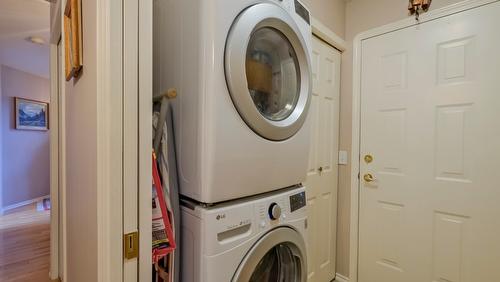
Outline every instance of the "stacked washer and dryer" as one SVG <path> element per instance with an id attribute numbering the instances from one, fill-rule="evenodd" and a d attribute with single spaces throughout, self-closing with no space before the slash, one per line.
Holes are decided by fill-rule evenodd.
<path id="1" fill-rule="evenodd" d="M 309 11 L 298 0 L 156 0 L 154 10 L 154 86 L 156 95 L 173 86 L 180 93 L 173 103 L 173 116 L 180 191 L 182 201 L 181 228 L 181 282 L 265 281 L 306 281 L 307 269 L 305 240 L 307 223 L 305 189 L 301 183 L 305 180 L 309 154 L 310 135 L 307 114 L 311 97 L 311 32 Z"/>

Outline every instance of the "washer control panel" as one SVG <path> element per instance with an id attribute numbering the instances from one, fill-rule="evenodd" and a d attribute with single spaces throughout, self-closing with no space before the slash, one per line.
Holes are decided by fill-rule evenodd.
<path id="1" fill-rule="evenodd" d="M 290 196 L 289 198 L 290 204 L 290 211 L 293 212 L 301 208 L 306 206 L 306 197 L 305 192 L 301 192 Z"/>
<path id="2" fill-rule="evenodd" d="M 284 224 L 289 221 L 293 222 L 306 216 L 306 193 L 304 187 L 299 188 L 294 190 L 281 193 L 268 197 L 256 202 L 254 209 L 257 225 L 261 231 L 282 224 Z"/>

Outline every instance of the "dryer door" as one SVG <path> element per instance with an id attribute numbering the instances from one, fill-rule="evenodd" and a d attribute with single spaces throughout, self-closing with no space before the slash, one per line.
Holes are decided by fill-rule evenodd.
<path id="1" fill-rule="evenodd" d="M 288 227 L 279 227 L 271 231 L 261 238 L 252 248 L 241 263 L 232 280 L 235 282 L 274 282 L 278 281 L 295 282 L 305 282 L 307 279 L 307 271 L 305 243 L 301 235 L 293 229 Z"/>
<path id="2" fill-rule="evenodd" d="M 310 58 L 305 40 L 301 34 L 295 21 L 286 10 L 274 4 L 265 3 L 252 6 L 243 11 L 237 18 L 233 24 L 226 43 L 225 64 L 225 75 L 231 97 L 239 113 L 248 126 L 259 135 L 267 139 L 276 141 L 290 138 L 300 129 L 305 121 L 310 101 L 311 89 Z"/>

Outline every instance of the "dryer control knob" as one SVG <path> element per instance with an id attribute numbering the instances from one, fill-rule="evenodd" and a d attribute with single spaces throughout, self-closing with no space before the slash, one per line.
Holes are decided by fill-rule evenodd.
<path id="1" fill-rule="evenodd" d="M 272 203 L 269 207 L 269 210 L 268 210 L 270 218 L 273 220 L 276 220 L 280 218 L 281 214 L 281 210 L 280 206 L 276 203 Z"/>

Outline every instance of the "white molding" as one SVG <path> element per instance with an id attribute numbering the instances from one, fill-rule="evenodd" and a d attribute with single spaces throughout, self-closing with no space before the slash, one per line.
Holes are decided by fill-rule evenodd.
<path id="1" fill-rule="evenodd" d="M 139 36 L 138 32 L 139 24 L 139 0 L 123 0 L 123 85 L 123 172 L 123 233 L 128 233 L 137 232 L 139 223 L 138 220 L 139 215 L 138 208 L 138 175 L 139 171 L 138 164 L 138 112 L 139 108 L 138 101 L 139 98 L 138 93 L 139 76 L 138 72 L 139 42 Z M 134 258 L 124 260 L 123 265 L 123 282 L 137 282 L 138 272 L 138 258 Z"/>
<path id="2" fill-rule="evenodd" d="M 350 282 L 358 282 L 358 251 L 359 229 L 359 176 L 360 170 L 359 166 L 360 156 L 360 113 L 361 83 L 361 59 L 362 55 L 361 42 L 367 39 L 402 29 L 417 25 L 413 18 L 408 18 L 399 21 L 363 32 L 357 35 L 353 42 L 353 80 L 352 129 L 352 147 L 351 158 L 352 162 L 351 171 L 351 205 L 350 228 L 350 272 L 349 276 Z M 420 16 L 420 24 L 461 12 L 489 4 L 500 1 L 500 0 L 466 0 L 461 2 L 438 9 L 427 13 Z"/>
<path id="3" fill-rule="evenodd" d="M 122 26 L 122 1 L 102 0 L 97 2 L 97 44 L 96 48 L 97 74 L 97 166 L 97 275 L 97 282 L 115 282 L 122 281 L 123 275 L 123 250 L 122 245 L 123 229 L 122 190 L 123 186 L 122 169 L 122 150 L 123 146 L 122 129 L 123 70 L 122 59 L 123 42 L 122 37 L 123 33 Z"/>
<path id="4" fill-rule="evenodd" d="M 65 65 L 64 47 L 65 41 L 63 34 L 63 20 L 64 10 L 60 8 L 57 10 L 57 16 L 59 24 L 51 27 L 54 28 L 58 25 L 60 41 L 54 44 L 60 44 L 57 54 L 61 57 L 58 60 L 58 85 L 59 89 L 58 98 L 58 108 L 59 131 L 58 143 L 59 153 L 59 192 L 59 208 L 60 224 L 59 228 L 61 228 L 59 240 L 63 241 L 58 243 L 62 250 L 59 250 L 59 278 L 63 281 L 67 281 L 67 228 L 67 211 L 66 190 L 67 186 L 66 169 L 66 103 L 65 92 L 66 94 L 66 82 L 64 73 Z M 60 0 L 57 2 L 60 7 L 66 6 L 66 0 Z"/>
<path id="5" fill-rule="evenodd" d="M 3 213 L 1 206 L 3 201 L 2 197 L 3 191 L 3 143 L 1 133 L 0 134 L 0 215 L 4 214 Z M 3 115 L 2 110 L 3 112 L 2 102 L 3 98 L 2 89 L 2 71 L 3 65 L 1 61 L 0 62 L 0 126 L 4 125 L 3 124 L 3 119 L 2 117 Z"/>
<path id="6" fill-rule="evenodd" d="M 139 226 L 140 233 L 139 240 L 140 247 L 139 260 L 139 277 L 138 281 L 150 281 L 152 276 L 151 259 L 151 251 L 152 229 L 151 221 L 152 213 L 151 203 L 152 193 L 151 185 L 152 181 L 152 167 L 151 163 L 152 141 L 152 101 L 153 83 L 152 79 L 153 75 L 153 0 L 139 0 L 139 88 L 139 112 L 138 121 L 139 127 L 138 136 L 139 148 L 138 152 L 139 172 L 139 202 L 138 200 Z"/>
<path id="7" fill-rule="evenodd" d="M 342 275 L 337 273 L 334 282 L 349 282 L 349 278 L 346 277 Z"/>
<path id="8" fill-rule="evenodd" d="M 50 195 L 46 195 L 44 196 L 39 197 L 32 199 L 31 199 L 13 204 L 7 206 L 2 208 L 1 210 L 1 214 L 5 214 L 5 212 L 28 205 L 38 202 L 44 200 L 42 199 L 50 198 Z"/>
<path id="9" fill-rule="evenodd" d="M 337 49 L 342 52 L 346 50 L 346 43 L 344 39 L 343 39 L 330 29 L 323 24 L 318 20 L 316 18 L 312 17 L 311 24 L 312 29 L 312 33 L 320 38 Z"/>
<path id="10" fill-rule="evenodd" d="M 49 123 L 51 125 L 50 136 L 50 192 L 51 202 L 50 225 L 50 277 L 53 281 L 60 276 L 59 271 L 59 186 L 59 151 L 60 147 L 59 140 L 59 97 L 59 88 L 58 86 L 60 77 L 58 73 L 58 46 L 50 43 L 50 92 Z"/>

